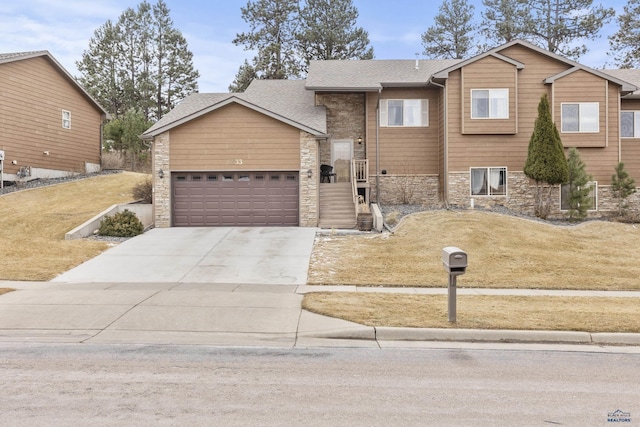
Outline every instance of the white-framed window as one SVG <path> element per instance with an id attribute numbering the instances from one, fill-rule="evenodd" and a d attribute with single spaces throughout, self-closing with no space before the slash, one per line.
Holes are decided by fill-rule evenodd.
<path id="1" fill-rule="evenodd" d="M 595 102 L 589 102 L 585 103 L 561 103 L 561 110 L 562 132 L 567 133 L 595 133 L 599 132 L 599 103 Z"/>
<path id="2" fill-rule="evenodd" d="M 471 119 L 509 119 L 509 89 L 471 89 Z"/>
<path id="3" fill-rule="evenodd" d="M 70 111 L 64 110 L 62 110 L 62 128 L 67 129 L 71 129 L 71 115 Z"/>
<path id="4" fill-rule="evenodd" d="M 425 127 L 429 126 L 429 120 L 428 115 L 429 107 L 429 103 L 427 99 L 385 99 L 380 101 L 380 127 Z"/>
<path id="5" fill-rule="evenodd" d="M 622 111 L 620 118 L 620 132 L 622 138 L 640 138 L 640 111 Z"/>
<path id="6" fill-rule="evenodd" d="M 598 186 L 598 181 L 591 181 L 586 184 L 590 187 L 589 196 L 589 202 L 588 210 L 593 211 L 597 210 L 598 202 L 597 192 Z M 560 205 L 561 211 L 567 211 L 570 209 L 569 204 L 569 192 L 570 188 L 569 184 L 562 184 L 560 190 Z"/>
<path id="7" fill-rule="evenodd" d="M 484 167 L 482 168 L 470 168 L 470 192 L 472 196 L 505 196 L 507 193 L 507 167 Z"/>

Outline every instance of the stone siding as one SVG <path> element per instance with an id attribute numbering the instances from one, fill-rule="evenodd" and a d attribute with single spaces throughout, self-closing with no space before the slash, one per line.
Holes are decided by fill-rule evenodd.
<path id="1" fill-rule="evenodd" d="M 389 204 L 418 204 L 431 207 L 439 206 L 441 202 L 439 194 L 439 179 L 437 175 L 380 175 L 380 192 L 378 198 L 376 178 L 373 174 L 370 178 L 371 184 L 371 194 L 372 200 L 377 201 L 382 205 Z"/>
<path id="2" fill-rule="evenodd" d="M 330 136 L 330 139 L 320 144 L 320 164 L 331 164 L 331 139 L 352 139 L 354 142 L 354 159 L 366 159 L 366 138 L 365 115 L 365 95 L 361 93 L 333 93 L 323 94 L 321 93 L 316 95 L 316 105 L 325 105 L 327 113 L 327 132 Z M 363 143 L 358 145 L 357 138 L 363 137 Z"/>
<path id="3" fill-rule="evenodd" d="M 154 217 L 155 227 L 160 228 L 164 228 L 171 227 L 171 183 L 170 160 L 170 132 L 166 132 L 154 138 L 153 169 L 153 195 Z M 157 175 L 161 169 L 164 175 L 162 179 Z"/>
<path id="4" fill-rule="evenodd" d="M 512 211 L 528 215 L 535 215 L 535 183 L 525 176 L 523 172 L 508 172 L 506 196 L 470 196 L 470 174 L 466 172 L 449 173 L 449 191 L 448 200 L 450 206 L 466 209 L 471 207 L 471 199 L 475 208 L 491 209 L 498 206 L 504 207 Z M 600 218 L 615 215 L 618 209 L 617 203 L 613 197 L 610 186 L 598 186 L 597 210 L 588 212 L 588 218 Z M 563 218 L 567 215 L 560 209 L 560 199 L 559 188 L 557 185 L 552 194 L 549 218 Z M 635 194 L 628 199 L 629 211 L 634 212 L 640 210 L 640 196 Z"/>
<path id="5" fill-rule="evenodd" d="M 300 135 L 300 170 L 299 209 L 299 225 L 303 227 L 317 227 L 319 215 L 318 208 L 318 198 L 319 190 L 318 186 L 319 180 L 318 155 L 318 143 L 314 136 L 301 130 Z M 308 170 L 312 170 L 312 174 L 311 178 L 308 177 Z"/>

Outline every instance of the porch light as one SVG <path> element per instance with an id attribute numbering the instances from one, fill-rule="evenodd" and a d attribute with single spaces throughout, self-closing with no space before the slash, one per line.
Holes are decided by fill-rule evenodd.
<path id="1" fill-rule="evenodd" d="M 359 144 L 361 145 L 363 141 L 363 138 L 362 137 L 358 137 L 357 140 L 358 144 Z"/>
<path id="2" fill-rule="evenodd" d="M 161 168 L 158 172 L 158 177 L 161 179 L 163 179 L 164 175 L 164 172 Z"/>
<path id="3" fill-rule="evenodd" d="M 307 174 L 307 176 L 309 179 L 312 178 L 312 169 L 308 169 Z"/>

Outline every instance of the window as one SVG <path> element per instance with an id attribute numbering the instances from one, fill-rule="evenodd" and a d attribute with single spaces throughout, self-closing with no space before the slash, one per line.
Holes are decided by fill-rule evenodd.
<path id="1" fill-rule="evenodd" d="M 488 168 L 470 168 L 471 184 L 471 195 L 483 195 L 487 196 L 506 195 L 507 173 L 507 167 L 490 167 Z"/>
<path id="2" fill-rule="evenodd" d="M 621 137 L 626 138 L 640 138 L 640 111 L 622 111 L 621 114 L 620 124 L 621 130 Z"/>
<path id="3" fill-rule="evenodd" d="M 560 202 L 561 210 L 566 211 L 570 209 L 569 202 L 569 196 L 570 184 L 562 184 L 560 194 Z M 597 210 L 597 181 L 593 181 L 586 184 L 590 186 L 589 199 L 589 205 L 588 210 Z"/>
<path id="4" fill-rule="evenodd" d="M 62 128 L 67 129 L 71 129 L 71 115 L 70 111 L 62 110 Z"/>
<path id="5" fill-rule="evenodd" d="M 471 96 L 472 107 L 471 116 L 472 119 L 509 119 L 509 89 L 471 89 Z"/>
<path id="6" fill-rule="evenodd" d="M 562 132 L 575 132 L 594 133 L 599 132 L 599 103 L 562 103 Z"/>
<path id="7" fill-rule="evenodd" d="M 426 127 L 429 125 L 428 120 L 428 99 L 416 99 L 394 100 L 380 100 L 380 126 L 385 127 Z"/>

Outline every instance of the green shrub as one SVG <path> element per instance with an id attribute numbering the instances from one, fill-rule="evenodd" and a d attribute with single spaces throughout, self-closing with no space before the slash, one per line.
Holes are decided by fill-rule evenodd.
<path id="1" fill-rule="evenodd" d="M 117 237 L 133 237 L 142 233 L 144 229 L 143 225 L 134 213 L 125 209 L 123 212 L 119 212 L 112 216 L 105 216 L 101 222 L 98 232 L 99 235 Z"/>
<path id="2" fill-rule="evenodd" d="M 152 180 L 149 176 L 142 181 L 138 182 L 133 188 L 132 192 L 134 199 L 143 201 L 143 203 L 152 204 L 153 185 Z"/>

